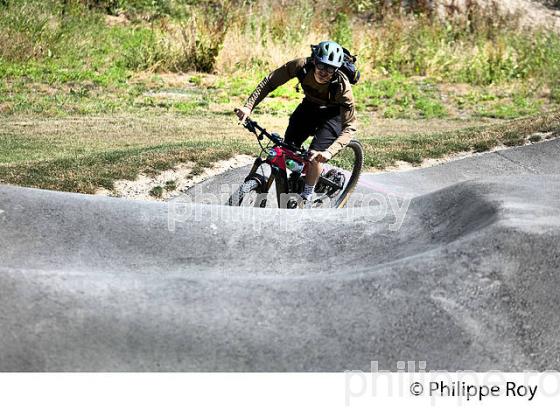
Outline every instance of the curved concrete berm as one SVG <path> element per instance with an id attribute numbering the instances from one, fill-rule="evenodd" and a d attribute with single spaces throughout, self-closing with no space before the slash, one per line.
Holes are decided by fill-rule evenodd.
<path id="1" fill-rule="evenodd" d="M 369 370 L 373 360 L 380 369 L 395 370 L 398 361 L 425 361 L 428 370 L 560 370 L 560 251 L 560 143 L 551 141 L 526 147 L 482 155 L 431 168 L 388 174 L 364 175 L 359 190 L 375 199 L 365 206 L 336 210 L 296 210 L 233 208 L 193 203 L 154 203 L 0 186 L 0 371 L 340 371 L 348 369 Z"/>

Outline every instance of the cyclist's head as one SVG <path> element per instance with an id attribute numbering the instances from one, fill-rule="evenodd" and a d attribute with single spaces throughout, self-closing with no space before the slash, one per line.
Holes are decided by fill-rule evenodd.
<path id="1" fill-rule="evenodd" d="M 323 41 L 317 45 L 312 47 L 312 56 L 314 60 L 316 66 L 323 68 L 326 64 L 326 68 L 333 72 L 337 69 L 341 67 L 343 63 L 344 55 L 343 48 L 337 43 L 333 41 Z"/>

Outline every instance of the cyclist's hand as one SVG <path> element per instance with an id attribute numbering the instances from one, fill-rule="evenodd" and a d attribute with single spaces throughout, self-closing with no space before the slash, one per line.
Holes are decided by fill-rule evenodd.
<path id="1" fill-rule="evenodd" d="M 241 107 L 236 109 L 235 108 L 235 113 L 236 113 L 241 124 L 243 124 L 246 122 L 245 121 L 252 111 L 245 107 Z"/>
<path id="2" fill-rule="evenodd" d="M 332 158 L 332 154 L 330 152 L 326 151 L 310 151 L 310 155 L 308 160 L 311 162 L 312 161 L 322 162 L 322 163 L 326 162 Z"/>

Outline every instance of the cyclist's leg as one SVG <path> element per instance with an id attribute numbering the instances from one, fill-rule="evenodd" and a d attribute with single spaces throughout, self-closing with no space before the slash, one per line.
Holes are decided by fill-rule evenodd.
<path id="1" fill-rule="evenodd" d="M 290 143 L 299 147 L 309 136 L 314 134 L 317 128 L 317 117 L 309 108 L 306 104 L 302 103 L 295 110 L 290 117 L 288 126 L 286 130 L 284 139 L 286 143 Z"/>
<path id="2" fill-rule="evenodd" d="M 311 143 L 310 150 L 319 151 L 326 151 L 338 137 L 342 130 L 342 126 L 340 114 L 336 114 L 331 116 L 327 116 L 325 121 L 319 126 Z M 310 186 L 314 186 L 322 173 L 322 164 L 314 160 L 310 165 L 306 176 L 305 183 Z"/>

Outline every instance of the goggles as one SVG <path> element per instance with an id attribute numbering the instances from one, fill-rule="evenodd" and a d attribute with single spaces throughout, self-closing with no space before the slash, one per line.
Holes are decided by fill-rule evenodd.
<path id="1" fill-rule="evenodd" d="M 315 62 L 315 67 L 320 71 L 327 72 L 327 73 L 332 75 L 333 74 L 338 70 L 338 68 L 319 62 Z"/>

